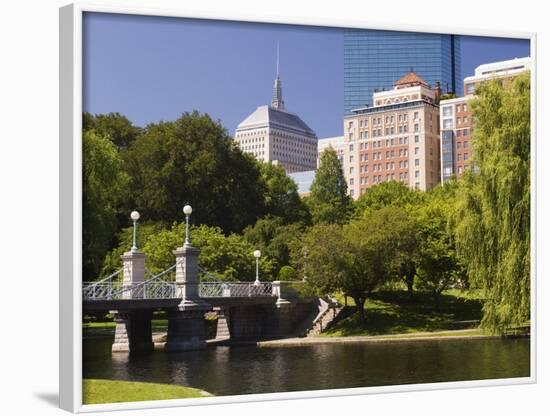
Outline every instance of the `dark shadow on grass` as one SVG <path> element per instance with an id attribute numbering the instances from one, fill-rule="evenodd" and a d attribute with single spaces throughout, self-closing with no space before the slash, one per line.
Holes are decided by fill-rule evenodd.
<path id="1" fill-rule="evenodd" d="M 382 291 L 372 294 L 365 310 L 365 322 L 361 322 L 357 312 L 339 322 L 327 331 L 327 335 L 338 333 L 343 336 L 362 335 L 382 335 L 440 331 L 457 329 L 456 321 L 475 321 L 481 319 L 481 304 L 479 300 L 447 294 L 440 296 L 440 310 L 436 312 L 430 293 L 416 292 L 412 302 L 406 291 Z"/>

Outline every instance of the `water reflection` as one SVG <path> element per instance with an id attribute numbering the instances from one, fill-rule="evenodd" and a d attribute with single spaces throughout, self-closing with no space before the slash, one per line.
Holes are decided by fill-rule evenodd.
<path id="1" fill-rule="evenodd" d="M 530 376 L 529 339 L 458 340 L 363 344 L 330 344 L 294 347 L 270 348 L 258 348 L 251 346 L 230 347 L 226 346 L 211 347 L 206 350 L 177 353 L 158 351 L 138 356 L 123 353 L 111 354 L 111 338 L 84 340 L 84 377 L 89 378 L 100 378 L 171 383 L 199 388 L 220 395 L 295 391 L 449 381 L 472 380 Z"/>

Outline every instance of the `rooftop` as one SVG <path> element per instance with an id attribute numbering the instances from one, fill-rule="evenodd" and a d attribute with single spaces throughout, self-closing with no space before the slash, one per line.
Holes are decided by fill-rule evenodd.
<path id="1" fill-rule="evenodd" d="M 465 82 L 472 80 L 482 79 L 510 75 L 525 71 L 531 68 L 531 57 L 524 57 L 522 58 L 515 58 L 511 60 L 501 61 L 479 65 L 475 70 L 475 74 L 473 76 L 469 76 L 464 79 Z"/>
<path id="2" fill-rule="evenodd" d="M 422 85 L 426 87 L 430 88 L 429 84 L 417 74 L 413 70 L 402 77 L 393 84 L 397 88 L 402 88 L 406 87 Z"/>
<path id="3" fill-rule="evenodd" d="M 275 108 L 271 106 L 265 105 L 259 107 L 243 121 L 238 125 L 237 130 L 242 130 L 270 126 L 290 129 L 309 136 L 315 136 L 315 132 L 297 115 L 284 110 Z"/>

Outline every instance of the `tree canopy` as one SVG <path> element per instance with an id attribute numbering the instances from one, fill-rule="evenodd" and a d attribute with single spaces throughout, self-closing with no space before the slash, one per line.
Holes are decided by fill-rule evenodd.
<path id="1" fill-rule="evenodd" d="M 413 208 L 420 205 L 425 198 L 425 193 L 421 191 L 411 189 L 402 182 L 394 181 L 386 181 L 368 188 L 359 198 L 355 204 L 355 210 L 358 215 L 368 215 L 368 213 L 381 208 L 389 206 L 393 206 L 407 208 Z"/>
<path id="2" fill-rule="evenodd" d="M 128 147 L 141 133 L 142 129 L 133 125 L 131 121 L 126 117 L 118 113 L 99 114 L 93 115 L 87 112 L 83 114 L 83 130 L 86 131 L 94 130 L 98 134 L 102 136 L 107 137 L 120 149 Z"/>
<path id="3" fill-rule="evenodd" d="M 310 228 L 298 243 L 293 244 L 292 253 L 293 264 L 306 276 L 306 282 L 319 294 L 323 295 L 340 291 L 353 298 L 362 320 L 364 320 L 364 303 L 373 291 L 396 276 L 399 264 L 396 254 L 406 245 L 405 235 L 411 235 L 404 231 L 410 224 L 405 213 L 394 207 L 386 207 L 374 212 L 370 215 L 341 226 L 336 224 L 319 224 Z"/>
<path id="4" fill-rule="evenodd" d="M 473 170 L 466 173 L 461 186 L 456 225 L 457 248 L 466 265 L 470 281 L 484 290 L 486 298 L 483 310 L 482 326 L 490 331 L 502 333 L 507 327 L 524 323 L 530 315 L 530 74 L 526 73 L 518 76 L 504 87 L 496 80 L 482 84 L 477 91 L 477 97 L 471 104 L 475 117 L 475 127 L 473 135 Z"/>
<path id="5" fill-rule="evenodd" d="M 117 226 L 116 215 L 120 205 L 127 195 L 129 178 L 122 169 L 122 161 L 119 156 L 116 146 L 106 137 L 98 134 L 93 131 L 88 131 L 83 133 L 83 157 L 84 161 L 82 177 L 83 183 L 83 274 L 84 280 L 95 280 L 100 273 L 105 255 L 112 245 Z"/>
<path id="6" fill-rule="evenodd" d="M 174 122 L 164 122 L 148 125 L 143 134 L 135 140 L 123 154 L 126 168 L 132 179 L 131 190 L 134 206 L 147 211 L 150 218 L 170 224 L 174 221 L 182 221 L 184 217 L 181 208 L 189 202 L 194 208 L 193 218 L 196 223 L 218 226 L 228 233 L 241 231 L 246 226 L 253 223 L 264 213 L 263 196 L 260 167 L 252 157 L 241 152 L 228 135 L 226 130 L 217 122 L 212 121 L 208 115 L 196 112 L 184 114 Z"/>
<path id="7" fill-rule="evenodd" d="M 312 182 L 310 195 L 307 200 L 308 205 L 310 209 L 313 223 L 336 223 L 341 224 L 345 222 L 349 216 L 352 205 L 351 199 L 347 193 L 347 183 L 344 176 L 341 164 L 334 149 L 329 146 L 321 155 L 318 169 Z"/>

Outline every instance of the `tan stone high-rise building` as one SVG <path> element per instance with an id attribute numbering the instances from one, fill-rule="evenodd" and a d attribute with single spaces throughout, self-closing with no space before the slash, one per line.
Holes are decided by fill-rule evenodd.
<path id="1" fill-rule="evenodd" d="M 307 171 L 316 169 L 317 163 L 317 138 L 315 133 L 298 115 L 286 110 L 282 95 L 282 85 L 277 65 L 277 73 L 274 85 L 274 92 L 271 105 L 260 106 L 242 122 L 238 126 L 235 133 L 235 141 L 242 150 L 253 155 L 259 160 L 282 165 L 287 173 Z"/>
<path id="2" fill-rule="evenodd" d="M 415 189 L 427 190 L 438 184 L 440 180 L 439 133 L 439 87 L 433 88 L 413 71 L 396 81 L 392 90 L 373 93 L 373 106 L 353 110 L 353 115 L 344 117 L 344 173 L 347 180 L 350 195 L 356 199 L 369 187 L 390 180 L 400 181 Z"/>

